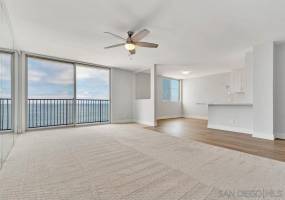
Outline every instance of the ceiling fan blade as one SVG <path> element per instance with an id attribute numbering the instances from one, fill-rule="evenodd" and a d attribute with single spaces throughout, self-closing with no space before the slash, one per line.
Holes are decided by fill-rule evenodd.
<path id="1" fill-rule="evenodd" d="M 145 29 L 144 29 L 140 31 L 133 36 L 132 37 L 132 41 L 137 42 L 138 42 L 147 36 L 150 32 L 149 30 Z"/>
<path id="2" fill-rule="evenodd" d="M 135 54 L 136 53 L 136 49 L 131 50 L 129 51 L 131 55 Z"/>
<path id="3" fill-rule="evenodd" d="M 119 44 L 113 45 L 106 47 L 104 47 L 104 49 L 108 49 L 118 47 L 126 45 L 124 44 L 126 43 L 121 43 Z"/>
<path id="4" fill-rule="evenodd" d="M 142 47 L 152 48 L 156 48 L 160 45 L 154 43 L 142 42 L 136 42 L 135 45 Z"/>
<path id="5" fill-rule="evenodd" d="M 126 41 L 126 39 L 116 34 L 109 32 L 103 32 L 106 34 L 112 35 L 112 36 L 122 40 Z"/>

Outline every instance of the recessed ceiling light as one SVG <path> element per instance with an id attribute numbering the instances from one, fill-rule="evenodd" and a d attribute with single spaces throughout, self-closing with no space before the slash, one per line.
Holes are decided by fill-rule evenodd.
<path id="1" fill-rule="evenodd" d="M 187 75 L 191 72 L 189 71 L 182 71 L 183 76 L 184 75 Z"/>

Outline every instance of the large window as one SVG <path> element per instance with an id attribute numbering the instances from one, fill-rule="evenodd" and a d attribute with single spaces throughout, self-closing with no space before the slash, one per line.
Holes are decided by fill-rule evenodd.
<path id="1" fill-rule="evenodd" d="M 7 53 L 0 53 L 0 131 L 11 130 L 12 128 L 12 80 L 11 76 L 12 64 L 12 55 Z"/>
<path id="2" fill-rule="evenodd" d="M 28 128 L 33 128 L 55 126 L 62 126 L 86 123 L 96 123 L 109 122 L 109 70 L 95 67 L 78 65 L 74 63 L 62 62 L 46 59 L 31 57 L 27 57 L 28 96 L 27 97 L 27 120 Z"/>
<path id="3" fill-rule="evenodd" d="M 94 123 L 109 122 L 109 90 L 110 92 L 109 85 L 109 70 L 82 65 L 76 65 L 76 78 L 77 108 L 77 123 Z"/>
<path id="4" fill-rule="evenodd" d="M 31 128 L 53 126 L 68 125 L 73 123 L 73 112 L 74 80 L 74 68 L 73 64 L 54 61 L 43 59 L 36 58 L 32 57 L 27 57 L 28 75 L 28 113 L 27 117 L 28 119 L 28 127 Z"/>
<path id="5" fill-rule="evenodd" d="M 28 98 L 49 99 L 72 99 L 74 95 L 73 91 L 74 85 L 74 68 L 73 64 L 42 59 L 31 57 L 27 57 L 28 69 Z"/>
<path id="6" fill-rule="evenodd" d="M 8 53 L 0 52 L 0 169 L 2 164 L 6 160 L 9 153 L 14 143 L 14 134 L 12 131 L 14 128 L 14 109 L 13 82 L 14 81 L 12 77 L 13 65 L 14 53 Z"/>
<path id="7" fill-rule="evenodd" d="M 178 102 L 180 99 L 180 81 L 178 80 L 166 78 L 163 78 L 162 81 L 162 100 L 165 101 Z"/>

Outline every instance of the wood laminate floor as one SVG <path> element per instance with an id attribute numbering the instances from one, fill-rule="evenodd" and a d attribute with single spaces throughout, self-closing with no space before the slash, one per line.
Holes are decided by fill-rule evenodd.
<path id="1" fill-rule="evenodd" d="M 277 160 L 281 161 L 285 161 L 285 140 L 277 140 L 273 141 L 255 138 L 250 135 L 245 134 L 241 133 L 236 133 L 225 131 L 210 129 L 207 128 L 207 120 L 190 119 L 182 118 L 178 118 L 174 119 L 159 120 L 157 127 L 148 128 L 150 129 L 177 137 L 185 139 L 189 139 L 209 144 L 226 148 L 243 152 L 255 155 Z"/>

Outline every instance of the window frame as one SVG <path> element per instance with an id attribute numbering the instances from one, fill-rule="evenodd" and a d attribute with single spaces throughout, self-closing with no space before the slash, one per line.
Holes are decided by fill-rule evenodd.
<path id="1" fill-rule="evenodd" d="M 85 126 L 95 124 L 111 124 L 112 121 L 111 116 L 112 110 L 111 112 L 112 107 L 111 96 L 111 69 L 107 67 L 101 67 L 95 66 L 91 64 L 74 63 L 74 100 L 75 98 L 74 107 L 75 111 L 73 112 L 75 116 L 74 117 L 74 126 Z M 109 96 L 108 94 L 109 99 L 105 99 L 109 101 L 109 106 L 108 111 L 110 112 L 107 112 L 109 117 L 109 121 L 107 122 L 101 122 L 83 123 L 79 123 L 77 117 L 77 113 L 76 100 L 81 99 L 76 97 L 78 93 L 77 90 L 77 67 L 82 67 L 99 69 L 108 71 L 108 90 Z"/>
<path id="2" fill-rule="evenodd" d="M 15 113 L 16 110 L 15 105 L 16 105 L 15 98 L 16 90 L 15 85 L 18 83 L 15 83 L 16 79 L 15 74 L 15 65 L 17 57 L 16 55 L 17 53 L 16 51 L 8 49 L 0 48 L 0 53 L 5 54 L 9 54 L 11 57 L 11 68 L 10 72 L 11 84 L 11 117 L 10 115 L 11 123 L 11 129 L 9 130 L 0 130 L 0 134 L 2 134 L 14 132 L 16 131 L 17 119 Z"/>
<path id="3" fill-rule="evenodd" d="M 173 78 L 162 76 L 161 77 L 161 89 L 160 98 L 162 102 L 180 103 L 181 101 L 181 81 L 182 80 Z M 178 89 L 178 100 L 176 101 L 170 100 L 172 99 L 167 100 L 163 98 L 163 91 L 164 93 L 163 86 L 163 81 L 166 80 L 171 80 L 169 81 L 173 80 L 178 81 L 179 88 Z M 171 94 L 171 88 L 170 91 L 170 98 L 171 96 L 172 92 Z"/>
<path id="4" fill-rule="evenodd" d="M 41 126 L 33 128 L 29 127 L 28 120 L 28 108 L 29 90 L 29 86 L 28 81 L 29 83 L 29 79 L 28 70 L 29 72 L 28 62 L 29 58 L 31 58 L 48 61 L 55 62 L 63 63 L 72 65 L 74 73 L 73 74 L 73 88 L 75 88 L 75 90 L 73 90 L 73 94 L 72 98 L 75 102 L 76 88 L 75 86 L 76 82 L 76 67 L 74 63 L 67 61 L 65 62 L 64 60 L 42 56 L 26 54 L 24 55 L 25 63 L 25 112 L 23 113 L 25 117 L 24 124 L 25 122 L 25 130 L 29 131 L 30 130 L 47 129 L 60 128 L 71 127 L 75 126 L 74 121 L 75 114 L 73 111 L 73 118 L 72 116 L 73 124 L 63 125 L 52 126 L 40 127 Z M 76 106 L 73 105 L 73 110 L 75 110 Z"/>
<path id="5" fill-rule="evenodd" d="M 73 60 L 56 57 L 26 52 L 22 52 L 22 57 L 24 65 L 24 81 L 25 87 L 24 85 L 25 90 L 24 95 L 24 110 L 22 114 L 22 121 L 24 130 L 29 131 L 45 129 L 54 129 L 72 127 L 85 126 L 94 125 L 98 125 L 98 123 L 93 123 L 77 124 L 76 121 L 76 115 L 77 109 L 76 105 L 77 89 L 77 72 L 76 74 L 77 65 L 83 65 L 87 67 L 99 68 L 110 71 L 109 72 L 109 114 L 109 121 L 105 123 L 99 123 L 102 124 L 110 124 L 112 121 L 112 106 L 111 85 L 111 68 L 107 66 L 84 62 Z M 73 69 L 74 73 L 73 77 L 74 87 L 73 96 L 74 104 L 73 108 L 74 110 L 73 123 L 69 125 L 59 126 L 51 126 L 43 127 L 29 128 L 27 121 L 28 103 L 28 58 L 33 58 L 45 60 L 71 64 L 73 65 Z"/>

